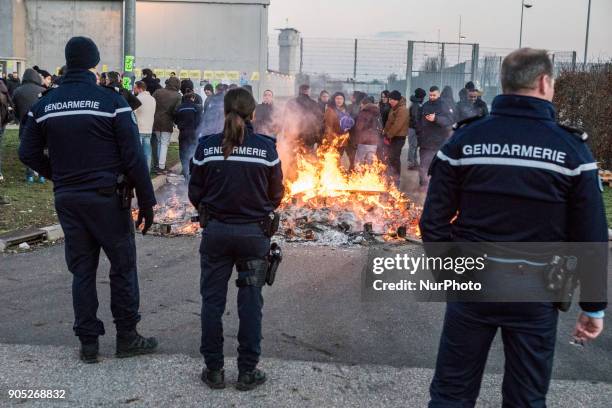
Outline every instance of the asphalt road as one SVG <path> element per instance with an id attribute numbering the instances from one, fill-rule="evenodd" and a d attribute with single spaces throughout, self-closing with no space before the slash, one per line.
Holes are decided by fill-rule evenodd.
<path id="1" fill-rule="evenodd" d="M 263 355 L 271 358 L 357 365 L 384 365 L 398 367 L 434 368 L 444 306 L 438 303 L 411 303 L 397 297 L 389 301 L 363 302 L 361 298 L 361 270 L 367 254 L 364 248 L 344 249 L 324 247 L 293 246 L 285 248 L 285 257 L 277 284 L 264 289 Z M 62 244 L 27 253 L 0 255 L 0 343 L 16 344 L 77 346 L 78 342 L 72 333 L 71 276 L 66 269 Z M 185 354 L 197 359 L 200 335 L 200 314 L 198 237 L 166 238 L 138 236 L 142 321 L 138 328 L 145 334 L 158 336 L 163 354 Z M 583 350 L 569 344 L 569 336 L 576 314 L 574 310 L 561 316 L 553 375 L 555 379 L 592 381 L 612 383 L 612 335 L 609 329 L 596 341 Z M 111 356 L 114 350 L 114 331 L 109 305 L 108 261 L 102 258 L 98 274 L 100 307 L 99 313 L 106 326 L 107 334 L 102 340 L 102 352 Z M 235 356 L 237 327 L 236 288 L 231 284 L 225 318 L 226 356 Z M 503 373 L 503 351 L 498 337 L 490 353 L 487 373 Z"/>

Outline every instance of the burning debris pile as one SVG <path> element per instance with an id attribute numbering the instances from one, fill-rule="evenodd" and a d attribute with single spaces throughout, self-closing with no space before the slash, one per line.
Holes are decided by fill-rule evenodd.
<path id="1" fill-rule="evenodd" d="M 172 236 L 189 235 L 197 235 L 200 231 L 199 221 L 197 223 L 197 212 L 189 202 L 183 176 L 170 174 L 167 177 L 167 186 L 158 197 L 158 203 L 154 208 L 155 218 L 150 233 L 154 235 Z M 133 210 L 132 214 L 134 219 L 137 219 L 138 210 Z"/>
<path id="2" fill-rule="evenodd" d="M 346 171 L 341 164 L 339 149 L 334 145 L 322 144 L 315 153 L 297 152 L 294 165 L 295 175 L 292 180 L 286 182 L 286 193 L 280 208 L 281 224 L 277 237 L 286 242 L 299 242 L 323 245 L 366 245 L 379 242 L 400 242 L 419 238 L 418 224 L 421 208 L 411 201 L 391 183 L 387 181 L 385 165 L 375 160 L 372 164 L 357 166 L 356 170 Z M 201 230 L 196 220 L 197 212 L 189 202 L 183 177 L 178 175 L 168 175 L 168 186 L 163 189 L 159 203 L 155 208 L 155 222 L 150 233 L 164 236 L 197 235 Z"/>
<path id="3" fill-rule="evenodd" d="M 279 233 L 289 242 L 305 242 L 312 241 L 321 244 L 359 244 L 415 238 L 419 237 L 418 224 L 421 210 L 391 183 L 387 181 L 385 165 L 376 160 L 371 164 L 358 165 L 354 171 L 346 171 L 340 164 L 341 155 L 337 145 L 324 143 L 320 146 L 315 154 L 298 153 L 295 164 L 298 176 L 292 181 L 288 181 L 286 194 L 281 207 L 281 229 Z M 342 139 L 336 143 L 344 143 Z"/>

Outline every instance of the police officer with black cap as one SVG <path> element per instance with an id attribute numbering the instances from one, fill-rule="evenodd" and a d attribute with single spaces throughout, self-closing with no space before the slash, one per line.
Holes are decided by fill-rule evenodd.
<path id="1" fill-rule="evenodd" d="M 143 235 L 153 223 L 153 207 L 156 201 L 145 158 L 139 140 L 139 134 L 134 114 L 123 97 L 113 89 L 97 86 L 95 68 L 100 59 L 98 48 L 91 39 L 84 37 L 72 37 L 65 47 L 67 71 L 60 86 L 47 91 L 26 115 L 21 125 L 21 143 L 18 154 L 23 163 L 54 182 L 55 204 L 59 220 L 65 235 L 65 249 L 68 268 L 73 275 L 73 303 L 75 315 L 74 331 L 81 341 L 80 358 L 87 363 L 98 362 L 99 337 L 105 333 L 103 322 L 97 318 L 98 303 L 96 287 L 96 274 L 101 248 L 105 252 L 110 262 L 111 309 L 117 330 L 116 357 L 126 357 L 154 352 L 158 346 L 155 338 L 143 338 L 135 329 L 140 319 L 134 224 L 131 217 L 130 194 L 135 187 L 139 205 L 138 226 L 144 221 Z"/>
<path id="2" fill-rule="evenodd" d="M 203 136 L 200 140 L 192 160 L 189 198 L 192 204 L 199 209 L 201 224 L 203 228 L 200 250 L 201 258 L 202 332 L 201 351 L 206 365 L 201 378 L 211 389 L 225 388 L 222 317 L 225 309 L 228 284 L 234 265 L 238 272 L 238 314 L 240 321 L 238 335 L 238 364 L 239 374 L 236 386 L 239 390 L 250 390 L 266 381 L 264 372 L 256 368 L 260 354 L 262 311 L 263 302 L 262 291 L 266 278 L 270 248 L 270 238 L 275 231 L 273 211 L 280 205 L 284 193 L 282 170 L 274 139 L 254 132 L 251 122 L 256 105 L 252 96 L 246 89 L 238 88 L 229 91 L 224 98 L 225 123 L 223 133 Z"/>
<path id="3" fill-rule="evenodd" d="M 424 242 L 456 242 L 502 243 L 588 243 L 590 248 L 604 248 L 593 257 L 578 257 L 578 274 L 580 282 L 580 312 L 573 334 L 574 342 L 581 343 L 594 339 L 601 333 L 606 302 L 607 228 L 596 163 L 585 142 L 587 135 L 556 123 L 552 101 L 554 93 L 553 67 L 546 51 L 524 48 L 512 52 L 503 60 L 501 77 L 504 94 L 494 98 L 490 117 L 469 119 L 459 124 L 455 133 L 436 155 L 430 168 L 431 180 L 420 224 Z M 489 349 L 497 329 L 501 328 L 506 361 L 502 390 L 504 407 L 545 407 L 551 375 L 559 308 L 552 302 L 448 302 L 434 376 L 430 389 L 430 407 L 473 407 L 476 403 Z M 504 272 L 490 279 L 513 276 L 519 294 L 526 279 L 544 283 L 543 273 L 549 267 L 528 257 L 495 256 L 487 260 L 486 273 Z"/>

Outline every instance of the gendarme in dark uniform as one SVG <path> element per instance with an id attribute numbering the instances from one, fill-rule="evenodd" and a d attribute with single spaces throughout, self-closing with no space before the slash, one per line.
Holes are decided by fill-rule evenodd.
<path id="1" fill-rule="evenodd" d="M 201 350 L 206 366 L 201 379 L 214 389 L 225 387 L 223 370 L 224 364 L 222 318 L 225 310 L 228 282 L 235 264 L 238 272 L 238 313 L 240 321 L 238 336 L 238 366 L 239 374 L 237 388 L 241 390 L 251 389 L 265 381 L 265 376 L 261 370 L 256 369 L 260 354 L 262 310 L 263 303 L 262 288 L 264 284 L 265 270 L 255 267 L 256 261 L 265 261 L 270 249 L 270 234 L 265 234 L 263 226 L 270 215 L 280 204 L 284 193 L 282 170 L 274 139 L 254 132 L 250 121 L 255 108 L 255 101 L 247 90 L 239 88 L 229 91 L 225 96 L 226 131 L 235 136 L 231 137 L 220 134 L 204 136 L 199 141 L 192 163 L 189 187 L 189 199 L 195 207 L 200 209 L 200 217 L 206 217 L 208 221 L 203 229 L 200 250 L 201 257 L 202 333 Z"/>
<path id="2" fill-rule="evenodd" d="M 121 174 L 126 177 L 136 189 L 141 218 L 146 214 L 145 227 L 150 226 L 153 216 L 152 208 L 156 203 L 133 112 L 123 97 L 115 90 L 96 85 L 96 75 L 89 70 L 96 66 L 100 59 L 97 47 L 89 38 L 75 36 L 66 45 L 67 71 L 60 86 L 47 92 L 30 110 L 21 125 L 21 141 L 19 155 L 22 162 L 53 182 L 57 214 L 65 235 L 65 249 L 68 268 L 73 275 L 73 303 L 75 315 L 74 331 L 81 341 L 81 358 L 88 363 L 97 361 L 98 337 L 105 334 L 103 322 L 97 318 L 98 302 L 96 288 L 96 273 L 102 248 L 111 262 L 110 274 L 111 308 L 117 331 L 117 357 L 124 357 L 153 351 L 157 344 L 154 338 L 146 339 L 136 333 L 136 326 L 140 319 L 139 308 L 139 290 L 137 274 L 134 229 L 130 208 L 125 208 L 118 193 L 118 179 Z M 43 151 L 48 147 L 48 155 Z"/>
<path id="3" fill-rule="evenodd" d="M 503 63 L 502 83 L 506 94 L 495 97 L 490 117 L 474 120 L 461 126 L 437 154 L 430 168 L 431 180 L 420 224 L 424 242 L 607 242 L 607 229 L 596 163 L 585 142 L 585 135 L 557 124 L 552 102 L 552 66 L 545 51 L 522 49 L 509 55 Z M 450 302 L 447 307 L 434 378 L 430 388 L 431 398 L 430 407 L 472 407 L 476 402 L 489 348 L 498 328 L 501 329 L 506 361 L 502 391 L 505 407 L 544 407 L 551 375 L 559 310 L 551 303 L 486 303 Z M 593 299 L 588 293 L 599 293 L 602 302 L 582 302 L 579 323 L 589 320 L 602 327 L 605 293 L 607 261 L 604 257 L 578 260 L 582 299 Z M 501 259 L 495 261 L 506 265 L 506 272 L 514 274 L 519 290 L 522 273 L 539 274 L 543 270 L 528 259 Z M 531 83 L 518 87 L 514 78 L 527 78 L 538 67 L 545 67 Z M 574 336 L 588 340 L 594 339 L 599 333 L 591 332 L 582 327 Z"/>

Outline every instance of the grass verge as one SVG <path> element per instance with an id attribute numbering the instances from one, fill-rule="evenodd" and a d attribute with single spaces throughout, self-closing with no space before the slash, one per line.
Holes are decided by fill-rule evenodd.
<path id="1" fill-rule="evenodd" d="M 28 184 L 25 180 L 25 168 L 18 158 L 18 131 L 14 129 L 6 129 L 2 139 L 1 154 L 1 168 L 5 181 L 0 184 L 0 201 L 9 201 L 6 205 L 0 204 L 0 234 L 9 231 L 31 227 L 42 227 L 58 223 L 54 205 L 53 192 L 53 185 L 50 181 L 45 184 L 36 183 Z M 178 143 L 171 143 L 168 150 L 167 163 L 168 169 L 179 162 Z"/>

